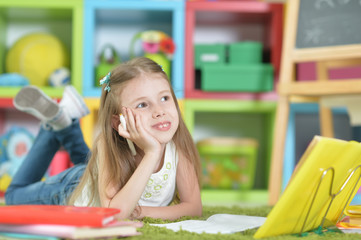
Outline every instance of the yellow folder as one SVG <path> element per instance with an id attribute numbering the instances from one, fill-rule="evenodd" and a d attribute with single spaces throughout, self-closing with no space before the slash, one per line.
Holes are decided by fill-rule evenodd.
<path id="1" fill-rule="evenodd" d="M 359 180 L 361 173 L 361 144 L 354 141 L 347 141 L 331 138 L 315 136 L 309 145 L 299 162 L 286 189 L 267 217 L 266 222 L 258 229 L 253 238 L 260 238 L 285 234 L 299 233 L 309 231 L 318 228 L 322 222 L 325 227 L 336 223 L 346 207 L 355 195 L 361 184 Z M 326 214 L 326 221 L 322 221 Z"/>

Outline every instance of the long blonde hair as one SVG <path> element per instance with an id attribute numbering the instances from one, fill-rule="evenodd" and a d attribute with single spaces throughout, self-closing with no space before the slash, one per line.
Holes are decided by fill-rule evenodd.
<path id="1" fill-rule="evenodd" d="M 143 73 L 157 73 L 169 81 L 167 76 L 159 65 L 150 59 L 143 57 L 139 57 L 119 65 L 112 71 L 109 84 L 111 91 L 105 91 L 105 84 L 103 84 L 99 111 L 98 114 L 98 125 L 100 128 L 100 132 L 94 142 L 91 156 L 84 174 L 79 184 L 74 191 L 67 204 L 73 205 L 76 200 L 82 193 L 84 187 L 90 183 L 89 206 L 99 198 L 99 189 L 106 189 L 106 186 L 98 186 L 98 166 L 97 161 L 104 161 L 105 170 L 108 174 L 107 185 L 111 182 L 117 182 L 119 191 L 124 186 L 136 169 L 136 165 L 125 138 L 121 137 L 118 133 L 112 126 L 112 116 L 119 114 L 121 105 L 119 96 L 125 83 L 137 77 Z M 170 83 L 169 85 L 179 116 L 179 126 L 174 135 L 173 140 L 177 149 L 185 158 L 189 160 L 197 175 L 200 186 L 200 176 L 201 172 L 200 159 L 198 152 L 191 136 L 181 116 L 180 109 L 173 90 Z"/>

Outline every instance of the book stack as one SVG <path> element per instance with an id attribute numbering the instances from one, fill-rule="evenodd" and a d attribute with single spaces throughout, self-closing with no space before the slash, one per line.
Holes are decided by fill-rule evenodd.
<path id="1" fill-rule="evenodd" d="M 353 206 L 348 206 L 344 212 L 346 216 L 349 216 L 349 224 L 354 225 L 355 225 L 361 228 L 361 206 L 359 205 L 351 205 Z"/>
<path id="2" fill-rule="evenodd" d="M 339 222 L 338 222 L 336 226 L 341 230 L 346 233 L 350 232 L 355 233 L 361 233 L 361 205 L 351 205 L 346 208 L 344 212 L 344 218 Z"/>
<path id="3" fill-rule="evenodd" d="M 115 216 L 120 212 L 120 209 L 93 207 L 81 207 L 53 205 L 15 205 L 11 206 L 4 206 L 0 207 L 0 235 L 6 239 L 17 239 L 21 238 L 34 239 L 55 239 L 59 238 L 76 239 L 88 239 L 99 238 L 122 237 L 138 235 L 137 228 L 142 227 L 142 222 L 124 221 L 118 221 Z"/>

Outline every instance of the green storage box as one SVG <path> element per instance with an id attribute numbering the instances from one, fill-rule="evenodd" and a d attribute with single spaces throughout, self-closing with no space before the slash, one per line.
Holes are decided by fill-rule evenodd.
<path id="1" fill-rule="evenodd" d="M 229 63 L 234 64 L 260 64 L 262 61 L 262 51 L 263 45 L 259 42 L 248 41 L 246 42 L 239 42 L 233 43 L 229 45 Z"/>
<path id="2" fill-rule="evenodd" d="M 201 69 L 201 89 L 205 91 L 209 91 L 242 92 L 260 92 L 271 91 L 273 88 L 273 66 L 270 64 L 239 65 L 228 64 L 224 64 L 210 65 L 206 64 Z"/>
<path id="3" fill-rule="evenodd" d="M 258 148 L 258 143 L 255 139 L 243 138 L 230 138 L 210 138 L 202 140 L 196 144 L 202 160 L 202 168 L 203 176 L 202 178 L 203 188 L 214 189 L 237 189 L 248 190 L 253 187 L 254 181 L 256 163 Z"/>
<path id="4" fill-rule="evenodd" d="M 225 63 L 226 57 L 226 45 L 224 44 L 196 44 L 195 47 L 195 55 L 194 53 L 195 58 L 194 63 L 195 63 L 195 67 L 196 69 L 200 69 L 203 64 L 207 64 L 214 63 L 214 64 Z"/>

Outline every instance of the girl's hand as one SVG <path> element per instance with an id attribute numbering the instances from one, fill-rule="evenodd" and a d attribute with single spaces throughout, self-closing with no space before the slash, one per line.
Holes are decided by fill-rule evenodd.
<path id="1" fill-rule="evenodd" d="M 150 133 L 145 130 L 142 124 L 141 120 L 141 116 L 138 114 L 134 114 L 131 109 L 123 107 L 123 114 L 125 118 L 126 122 L 126 131 L 119 123 L 118 130 L 118 134 L 134 142 L 139 148 L 143 150 L 145 154 L 150 153 L 154 153 L 159 154 L 161 151 L 161 145 L 157 139 L 153 137 Z"/>
<path id="2" fill-rule="evenodd" d="M 141 208 L 139 205 L 135 207 L 129 218 L 129 219 L 134 220 L 140 219 L 141 212 Z"/>

